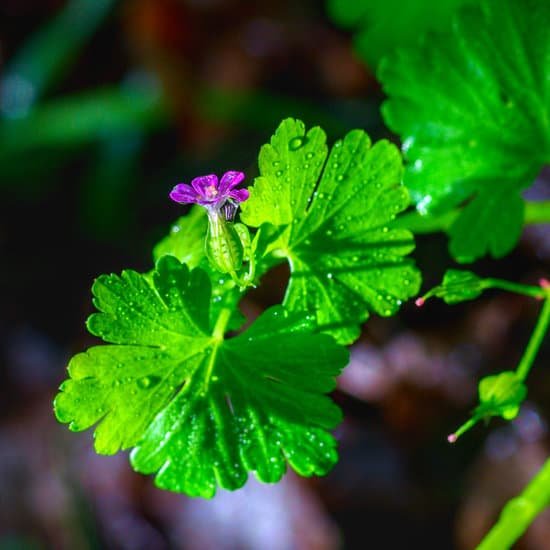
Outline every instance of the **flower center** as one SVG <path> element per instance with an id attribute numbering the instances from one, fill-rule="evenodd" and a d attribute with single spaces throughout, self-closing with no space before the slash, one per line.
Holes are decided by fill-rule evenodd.
<path id="1" fill-rule="evenodd" d="M 218 193 L 216 186 L 212 185 L 205 187 L 205 194 L 208 199 L 211 199 L 217 197 Z"/>

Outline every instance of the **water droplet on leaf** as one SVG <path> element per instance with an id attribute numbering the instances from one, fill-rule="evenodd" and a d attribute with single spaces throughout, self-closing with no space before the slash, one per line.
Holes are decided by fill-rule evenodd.
<path id="1" fill-rule="evenodd" d="M 294 151 L 300 148 L 304 145 L 306 141 L 306 137 L 293 137 L 289 142 L 289 149 Z"/>
<path id="2" fill-rule="evenodd" d="M 158 384 L 160 380 L 160 377 L 152 375 L 148 375 L 150 376 L 145 376 L 140 378 L 137 380 L 137 384 L 140 389 L 149 389 Z"/>

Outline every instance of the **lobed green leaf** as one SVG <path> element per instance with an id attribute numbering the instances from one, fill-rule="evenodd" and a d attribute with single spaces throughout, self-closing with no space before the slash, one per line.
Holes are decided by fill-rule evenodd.
<path id="1" fill-rule="evenodd" d="M 335 143 L 329 155 L 324 133 L 319 127 L 306 131 L 302 121 L 287 119 L 282 122 L 269 143 L 263 146 L 259 158 L 260 175 L 254 183 L 249 200 L 243 204 L 241 219 L 249 225 L 259 227 L 268 224 L 279 231 L 270 248 L 271 254 L 288 260 L 292 272 L 283 304 L 294 311 L 304 311 L 315 317 L 320 326 L 340 342 L 349 343 L 358 336 L 360 323 L 366 320 L 370 311 L 386 316 L 394 314 L 403 301 L 418 292 L 420 276 L 411 259 L 405 257 L 414 249 L 413 237 L 408 230 L 390 228 L 389 223 L 410 204 L 407 191 L 401 184 L 402 168 L 399 150 L 387 141 L 380 141 L 373 146 L 366 132 L 354 130 Z"/>
<path id="2" fill-rule="evenodd" d="M 113 345 L 97 346 L 75 356 L 69 364 L 69 379 L 64 382 L 55 400 L 56 417 L 77 432 L 95 426 L 95 448 L 100 453 L 109 454 L 132 447 L 131 462 L 136 471 L 156 474 L 156 485 L 195 496 L 212 497 L 218 485 L 233 490 L 243 485 L 252 470 L 261 481 L 274 482 L 281 478 L 288 462 L 301 475 L 325 474 L 337 460 L 336 444 L 329 432 L 340 420 L 341 412 L 324 394 L 334 388 L 334 379 L 347 362 L 347 352 L 329 337 L 312 332 L 312 323 L 299 314 L 292 314 L 280 306 L 269 309 L 239 336 L 226 340 L 224 334 L 231 311 L 223 308 L 213 322 L 210 315 L 211 289 L 208 275 L 201 269 L 190 270 L 170 254 L 160 258 L 152 275 L 145 276 L 132 271 L 98 278 L 93 288 L 98 313 L 91 317 L 88 324 L 90 331 Z"/>
<path id="3" fill-rule="evenodd" d="M 454 19 L 451 35 L 428 35 L 418 46 L 389 55 L 380 65 L 379 77 L 389 97 L 382 109 L 386 124 L 401 136 L 407 161 L 405 180 L 419 211 L 426 214 L 444 212 L 467 201 L 466 206 L 450 230 L 450 251 L 458 261 L 469 262 L 488 253 L 498 258 L 506 254 L 516 245 L 523 222 L 523 203 L 519 193 L 530 185 L 538 171 L 550 158 L 550 33 L 550 4 L 544 0 L 505 0 L 497 3 L 486 0 L 479 6 L 467 7 Z"/>

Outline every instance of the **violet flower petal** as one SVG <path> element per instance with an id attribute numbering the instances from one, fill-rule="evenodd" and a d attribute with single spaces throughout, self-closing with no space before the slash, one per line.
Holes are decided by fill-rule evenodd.
<path id="1" fill-rule="evenodd" d="M 190 186 L 184 183 L 180 183 L 175 186 L 169 195 L 172 200 L 176 202 L 185 204 L 190 203 L 196 203 L 198 198 L 195 190 Z"/>
<path id="2" fill-rule="evenodd" d="M 207 188 L 218 188 L 218 180 L 217 175 L 211 174 L 209 175 L 196 177 L 191 181 L 191 185 L 202 199 L 211 202 L 212 197 L 209 196 L 207 192 Z"/>
<path id="3" fill-rule="evenodd" d="M 243 172 L 233 171 L 227 171 L 222 177 L 220 181 L 218 190 L 221 195 L 226 195 L 245 179 L 245 175 Z"/>
<path id="4" fill-rule="evenodd" d="M 246 201 L 249 197 L 250 193 L 247 189 L 239 189 L 231 191 L 227 196 L 239 203 Z"/>

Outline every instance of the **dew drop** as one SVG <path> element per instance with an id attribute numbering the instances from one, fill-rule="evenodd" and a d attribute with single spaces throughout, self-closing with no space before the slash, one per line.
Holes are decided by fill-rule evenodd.
<path id="1" fill-rule="evenodd" d="M 288 145 L 290 150 L 294 151 L 300 148 L 304 145 L 306 141 L 304 137 L 295 137 L 290 140 Z"/>
<path id="2" fill-rule="evenodd" d="M 281 170 L 277 170 L 276 172 L 276 176 L 279 177 L 281 177 L 283 173 L 283 171 Z"/>
<path id="3" fill-rule="evenodd" d="M 333 274 L 330 272 L 326 274 L 327 279 L 333 279 Z"/>
<path id="4" fill-rule="evenodd" d="M 156 385 L 160 382 L 160 377 L 151 375 L 150 376 L 146 376 L 142 377 L 137 380 L 137 386 L 141 389 L 149 389 Z"/>

